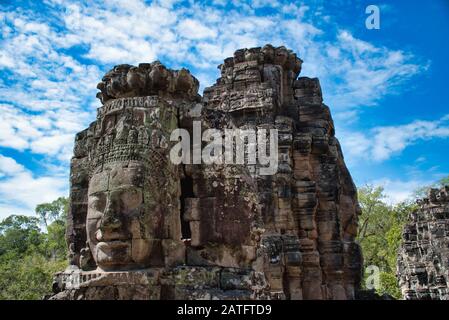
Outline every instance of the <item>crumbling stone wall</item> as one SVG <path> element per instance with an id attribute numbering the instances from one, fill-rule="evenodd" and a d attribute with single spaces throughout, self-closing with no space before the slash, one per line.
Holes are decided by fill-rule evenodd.
<path id="1" fill-rule="evenodd" d="M 137 66 L 121 65 L 108 72 L 98 86 L 103 105 L 98 111 L 97 120 L 87 129 L 77 135 L 71 167 L 71 200 L 67 236 L 70 252 L 70 267 L 55 277 L 55 299 L 213 299 L 353 299 L 360 283 L 362 263 L 360 249 L 355 240 L 359 208 L 354 184 L 345 164 L 329 109 L 323 102 L 319 79 L 299 77 L 302 61 L 289 49 L 267 45 L 262 48 L 241 49 L 219 66 L 222 75 L 213 86 L 205 89 L 202 98 L 197 94 L 198 82 L 186 69 L 177 71 L 168 69 L 158 62 Z M 192 137 L 196 134 L 195 121 L 202 129 L 278 130 L 278 169 L 271 175 L 260 174 L 267 167 L 262 164 L 172 164 L 168 158 L 173 143 L 169 132 L 176 128 L 186 129 Z M 108 197 L 117 191 L 116 175 L 123 178 L 126 195 L 118 198 L 122 206 L 98 205 L 96 189 L 102 185 Z M 247 142 L 245 159 L 255 151 Z M 143 197 L 132 196 L 142 191 Z M 112 195 L 106 202 L 114 202 Z"/>
<path id="2" fill-rule="evenodd" d="M 437 189 L 431 189 L 427 197 L 418 201 L 419 208 L 410 215 L 410 221 L 404 228 L 402 236 L 402 242 L 398 256 L 397 274 L 404 300 L 449 300 L 449 237 L 449 185 L 439 190 Z"/>

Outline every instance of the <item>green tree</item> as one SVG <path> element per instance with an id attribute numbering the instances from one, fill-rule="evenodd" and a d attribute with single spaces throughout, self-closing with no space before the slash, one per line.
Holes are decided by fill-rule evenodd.
<path id="1" fill-rule="evenodd" d="M 68 210 L 68 198 L 61 197 L 49 203 L 45 203 L 37 205 L 36 209 L 36 213 L 45 227 L 47 227 L 50 222 L 58 220 L 65 220 Z"/>
<path id="2" fill-rule="evenodd" d="M 54 272 L 64 269 L 67 264 L 66 260 L 65 225 L 68 203 L 67 198 L 60 198 L 52 202 L 37 205 L 35 217 L 12 215 L 0 222 L 0 299 L 41 299 L 45 295 L 51 293 L 51 286 Z M 39 226 L 45 225 L 45 231 Z"/>
<path id="3" fill-rule="evenodd" d="M 359 189 L 359 200 L 362 211 L 359 222 L 360 226 L 359 233 L 357 238 L 361 246 L 364 258 L 364 266 L 374 265 L 380 268 L 380 285 L 377 289 L 378 293 L 382 294 L 386 293 L 396 298 L 401 297 L 395 274 L 396 272 L 396 262 L 397 254 L 401 241 L 402 230 L 406 222 L 411 211 L 415 209 L 415 205 L 408 201 L 403 202 L 395 205 L 388 204 L 382 187 L 365 186 Z"/>
<path id="4" fill-rule="evenodd" d="M 36 207 L 36 213 L 39 218 L 41 223 L 45 226 L 47 232 L 46 234 L 45 241 L 41 246 L 47 256 L 54 260 L 65 259 L 66 253 L 65 231 L 66 225 L 66 220 L 68 209 L 68 198 L 61 197 L 51 202 L 40 204 Z"/>
<path id="5" fill-rule="evenodd" d="M 39 221 L 37 218 L 20 215 L 11 215 L 3 220 L 0 224 L 0 255 L 4 254 L 7 252 L 13 252 L 19 254 L 23 254 L 31 247 L 35 247 L 40 245 L 42 241 L 42 235 L 39 226 Z"/>
<path id="6" fill-rule="evenodd" d="M 1 256 L 0 261 L 0 300 L 6 300 L 41 299 L 46 295 L 51 293 L 52 279 L 55 272 L 63 270 L 66 266 L 65 260 L 52 260 L 36 252 L 30 252 L 24 256 L 14 255 Z"/>
<path id="7" fill-rule="evenodd" d="M 415 189 L 414 196 L 416 198 L 423 198 L 427 196 L 427 193 L 430 188 L 435 188 L 439 189 L 445 186 L 449 185 L 449 175 L 438 180 L 430 185 L 421 187 L 416 190 Z"/>
<path id="8" fill-rule="evenodd" d="M 65 259 L 67 253 L 65 237 L 65 222 L 61 220 L 57 220 L 49 224 L 47 228 L 46 241 L 47 254 L 51 256 L 52 259 L 56 260 Z"/>

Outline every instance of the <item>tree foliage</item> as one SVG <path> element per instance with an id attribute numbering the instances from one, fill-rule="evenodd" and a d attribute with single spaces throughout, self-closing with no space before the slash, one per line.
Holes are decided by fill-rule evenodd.
<path id="1" fill-rule="evenodd" d="M 427 196 L 427 193 L 430 188 L 435 188 L 439 189 L 445 186 L 449 185 L 449 176 L 446 176 L 431 184 L 427 186 L 424 186 L 415 190 L 414 195 L 417 198 L 423 198 Z"/>
<path id="2" fill-rule="evenodd" d="M 38 205 L 36 209 L 36 217 L 12 215 L 0 222 L 0 299 L 41 299 L 45 295 L 51 293 L 52 278 L 54 273 L 64 269 L 66 265 L 65 225 L 68 203 L 67 198 L 60 198 L 52 202 Z"/>
<path id="3" fill-rule="evenodd" d="M 61 220 L 65 220 L 68 209 L 68 198 L 61 197 L 50 203 L 45 203 L 37 205 L 36 210 L 35 209 L 37 215 L 40 219 L 43 224 L 47 227 L 50 222 Z"/>
<path id="4" fill-rule="evenodd" d="M 38 246 L 42 240 L 42 235 L 39 227 L 37 218 L 17 215 L 12 215 L 4 219 L 0 224 L 0 255 L 7 253 L 14 253 L 18 255 L 24 254 L 31 247 Z"/>
<path id="5" fill-rule="evenodd" d="M 396 277 L 396 264 L 397 254 L 401 241 L 402 230 L 407 220 L 409 215 L 415 208 L 415 204 L 407 201 L 394 205 L 388 204 L 382 187 L 365 186 L 359 189 L 359 200 L 362 210 L 359 222 L 360 227 L 358 236 L 358 240 L 361 246 L 364 258 L 364 267 L 371 265 L 377 266 L 380 271 L 379 288 L 375 288 L 379 294 L 388 294 L 396 298 L 400 298 L 401 296 Z"/>

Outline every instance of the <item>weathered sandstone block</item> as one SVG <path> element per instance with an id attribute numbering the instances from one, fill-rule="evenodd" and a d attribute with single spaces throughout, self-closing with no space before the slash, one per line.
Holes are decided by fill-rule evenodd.
<path id="1" fill-rule="evenodd" d="M 400 285 L 404 299 L 411 300 L 449 300 L 449 196 L 449 185 L 440 190 L 432 189 L 428 192 L 428 197 L 418 201 L 419 208 L 411 214 L 409 223 L 404 228 L 402 236 L 402 244 L 399 251 L 397 270 Z"/>

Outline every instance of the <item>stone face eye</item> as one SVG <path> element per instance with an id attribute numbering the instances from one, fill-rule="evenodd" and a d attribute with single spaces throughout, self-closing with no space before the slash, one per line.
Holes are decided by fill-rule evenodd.
<path id="1" fill-rule="evenodd" d="M 103 212 L 105 208 L 106 202 L 106 198 L 105 196 L 101 194 L 96 194 L 98 195 L 93 195 L 89 197 L 89 209 L 99 212 Z"/>
<path id="2" fill-rule="evenodd" d="M 122 207 L 123 205 L 124 212 L 128 212 L 133 210 L 137 208 L 142 204 L 143 200 L 142 194 L 141 190 L 135 189 L 130 189 L 132 190 L 127 190 L 122 192 L 120 196 Z"/>

